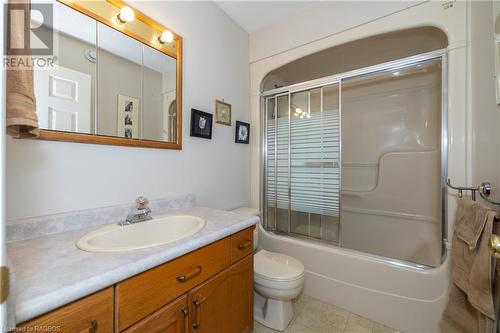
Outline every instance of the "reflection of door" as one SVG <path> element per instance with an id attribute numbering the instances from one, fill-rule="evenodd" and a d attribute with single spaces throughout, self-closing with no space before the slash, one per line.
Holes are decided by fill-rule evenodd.
<path id="1" fill-rule="evenodd" d="M 163 93 L 163 127 L 162 131 L 163 135 L 163 140 L 169 142 L 176 142 L 176 112 L 172 113 L 172 108 L 175 104 L 176 94 L 176 90 L 172 91 Z"/>
<path id="2" fill-rule="evenodd" d="M 34 76 L 35 94 L 40 128 L 85 133 L 91 133 L 91 76 L 87 74 L 63 67 L 58 66 L 53 69 L 39 69 L 34 71 Z"/>

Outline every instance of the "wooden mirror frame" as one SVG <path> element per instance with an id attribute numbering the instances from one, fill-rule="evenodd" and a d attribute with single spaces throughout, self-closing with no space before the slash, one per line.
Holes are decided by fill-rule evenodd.
<path id="1" fill-rule="evenodd" d="M 182 37 L 171 30 L 138 11 L 133 8 L 135 15 L 135 21 L 123 24 L 116 22 L 116 18 L 121 8 L 125 6 L 132 7 L 119 0 L 95 0 L 91 2 L 83 0 L 56 0 L 59 2 L 73 9 L 131 37 L 175 59 L 176 63 L 176 142 L 169 142 L 144 139 L 127 138 L 95 134 L 78 133 L 44 129 L 40 129 L 40 134 L 39 139 L 44 140 L 97 144 L 140 147 L 170 149 L 182 150 Z M 155 42 L 161 33 L 166 30 L 172 31 L 174 38 L 174 46 L 170 48 L 159 43 Z M 95 12 L 94 8 L 89 8 L 88 4 L 97 5 L 103 9 L 98 13 Z M 140 35 L 137 31 L 148 31 L 149 36 Z M 132 30 L 134 23 L 136 27 Z M 174 53 L 171 49 L 175 49 Z"/>

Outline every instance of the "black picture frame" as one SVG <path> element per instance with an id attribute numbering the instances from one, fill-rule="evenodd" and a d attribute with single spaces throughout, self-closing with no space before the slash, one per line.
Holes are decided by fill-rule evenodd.
<path id="1" fill-rule="evenodd" d="M 250 124 L 245 122 L 237 121 L 236 120 L 235 133 L 235 143 L 249 144 L 250 132 Z M 239 132 L 241 127 L 246 128 L 246 137 L 242 137 L 243 133 Z"/>
<path id="2" fill-rule="evenodd" d="M 207 139 L 212 139 L 212 133 L 213 115 L 209 113 L 205 112 L 192 108 L 191 111 L 190 134 L 189 136 L 202 138 Z M 201 128 L 202 119 L 205 119 L 204 127 Z"/>

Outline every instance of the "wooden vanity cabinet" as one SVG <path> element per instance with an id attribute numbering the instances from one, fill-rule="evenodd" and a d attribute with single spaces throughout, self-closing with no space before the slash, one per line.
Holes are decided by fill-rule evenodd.
<path id="1" fill-rule="evenodd" d="M 58 332 L 69 333 L 245 333 L 253 331 L 253 226 L 135 276 L 129 278 L 110 287 L 20 325 L 19 327 L 36 331 L 36 326 L 60 326 Z"/>
<path id="2" fill-rule="evenodd" d="M 253 256 L 250 255 L 210 279 L 192 290 L 188 293 L 189 313 L 189 332 L 196 333 L 221 333 L 252 332 L 253 328 Z"/>
<path id="3" fill-rule="evenodd" d="M 230 265 L 230 237 L 218 241 L 161 265 L 116 284 L 115 291 L 115 310 L 116 316 L 115 320 L 118 333 L 122 331 L 141 319 L 159 309 L 173 300 L 224 269 Z"/>
<path id="4" fill-rule="evenodd" d="M 188 319 L 187 295 L 183 295 L 145 318 L 124 331 L 124 333 L 187 333 L 188 331 L 189 317 Z"/>
<path id="5" fill-rule="evenodd" d="M 19 325 L 17 329 L 20 332 L 50 332 L 73 333 L 109 333 L 113 331 L 113 287 L 108 288 L 76 301 L 39 317 Z"/>

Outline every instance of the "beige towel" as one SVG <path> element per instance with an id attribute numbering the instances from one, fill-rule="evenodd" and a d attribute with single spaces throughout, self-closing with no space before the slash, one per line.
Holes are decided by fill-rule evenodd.
<path id="1" fill-rule="evenodd" d="M 450 286 L 448 304 L 444 313 L 444 316 L 447 321 L 452 324 L 453 328 L 458 332 L 487 332 L 492 333 L 494 330 L 494 321 L 483 315 L 478 311 L 468 302 L 466 294 L 452 283 Z"/>
<path id="2" fill-rule="evenodd" d="M 39 131 L 34 92 L 33 71 L 32 67 L 27 66 L 23 68 L 7 69 L 7 92 L 6 101 L 7 117 L 6 121 L 7 125 L 7 134 L 17 138 L 38 137 Z M 13 19 L 8 29 L 9 36 L 22 38 L 25 35 L 27 39 L 30 34 L 20 33 L 25 29 L 23 22 Z M 30 8 L 30 0 L 21 2 L 27 10 Z M 16 56 L 15 50 L 9 52 L 8 56 Z M 19 5 L 19 1 L 14 2 Z M 23 57 L 28 59 L 28 55 Z M 8 2 L 11 4 L 12 0 Z"/>
<path id="3" fill-rule="evenodd" d="M 492 273 L 495 269 L 495 262 L 492 258 L 488 245 L 492 232 L 493 224 L 496 212 L 489 208 L 468 198 L 459 199 L 456 218 L 451 254 L 451 275 L 452 285 L 450 289 L 450 298 L 444 316 L 468 332 L 479 332 L 473 328 L 484 328 L 484 320 L 490 319 L 495 320 L 495 315 L 492 291 Z M 476 324 L 470 323 L 473 318 Z"/>

